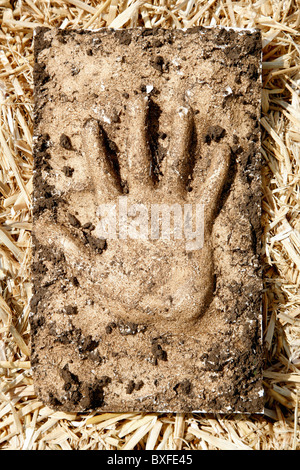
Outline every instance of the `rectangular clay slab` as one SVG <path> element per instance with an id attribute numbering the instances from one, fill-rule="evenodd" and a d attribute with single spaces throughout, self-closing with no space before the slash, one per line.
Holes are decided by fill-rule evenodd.
<path id="1" fill-rule="evenodd" d="M 262 285 L 260 259 L 260 146 L 261 37 L 258 31 L 198 27 L 190 30 L 137 29 L 129 30 L 69 31 L 40 28 L 36 30 L 34 42 L 35 63 L 34 70 L 35 96 L 33 234 L 33 295 L 31 306 L 32 362 L 37 395 L 51 408 L 68 411 L 102 410 L 107 411 L 229 412 L 258 413 L 263 412 L 261 318 Z M 134 216 L 152 214 L 153 207 L 162 208 L 161 204 L 180 211 L 186 205 L 204 207 L 204 245 L 192 249 L 182 237 L 157 237 L 144 222 L 142 239 L 135 234 Z M 109 208 L 116 230 L 102 237 L 104 208 Z"/>

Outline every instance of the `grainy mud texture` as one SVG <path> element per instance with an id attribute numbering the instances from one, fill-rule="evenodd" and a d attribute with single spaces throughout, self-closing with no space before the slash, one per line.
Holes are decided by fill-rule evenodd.
<path id="1" fill-rule="evenodd" d="M 89 411 L 226 412 L 259 413 L 263 411 L 262 380 L 260 226 L 260 139 L 261 39 L 260 32 L 198 27 L 190 30 L 137 29 L 129 30 L 69 31 L 39 28 L 35 35 L 35 103 L 34 166 L 33 294 L 31 306 L 32 360 L 37 395 L 52 409 L 69 411 Z M 173 209 L 172 216 L 186 205 L 204 207 L 204 238 L 202 248 L 191 247 L 178 231 L 162 238 L 150 230 L 150 217 L 144 226 L 138 222 L 162 204 Z M 109 213 L 116 222 L 116 231 L 104 236 L 102 231 Z M 118 216 L 125 211 L 129 221 L 126 231 Z"/>

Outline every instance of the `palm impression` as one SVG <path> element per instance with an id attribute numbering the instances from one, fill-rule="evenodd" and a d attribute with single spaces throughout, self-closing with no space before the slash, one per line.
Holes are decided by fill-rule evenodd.
<path id="1" fill-rule="evenodd" d="M 187 102 L 175 105 L 170 143 L 161 162 L 153 151 L 153 143 L 149 135 L 149 107 L 151 103 L 147 97 L 140 96 L 132 99 L 128 107 L 129 128 L 133 129 L 126 145 L 126 152 L 120 154 L 107 136 L 99 120 L 92 117 L 83 123 L 83 156 L 82 163 L 88 176 L 85 187 L 81 187 L 81 193 L 87 195 L 86 220 L 80 220 L 72 210 L 72 200 L 80 197 L 80 193 L 70 190 L 68 210 L 64 210 L 55 222 L 49 214 L 38 221 L 35 228 L 41 243 L 45 238 L 54 251 L 63 252 L 67 265 L 72 268 L 74 276 L 88 280 L 93 296 L 113 311 L 113 316 L 135 324 L 166 323 L 170 326 L 180 323 L 181 328 L 203 315 L 211 303 L 215 286 L 215 278 L 211 232 L 217 212 L 220 197 L 227 177 L 230 160 L 230 147 L 220 142 L 225 132 L 222 128 L 203 125 L 203 116 L 194 112 Z M 71 147 L 65 135 L 60 144 Z"/>
<path id="2" fill-rule="evenodd" d="M 261 315 L 260 214 L 260 135 L 259 122 L 261 87 L 261 32 L 200 27 L 183 29 L 135 28 L 122 31 L 102 28 L 96 31 L 41 29 L 35 35 L 35 119 L 33 225 L 33 294 L 31 302 L 32 362 L 37 393 L 48 405 L 64 411 L 99 409 L 103 411 L 208 412 L 258 412 L 262 406 L 260 362 Z"/>

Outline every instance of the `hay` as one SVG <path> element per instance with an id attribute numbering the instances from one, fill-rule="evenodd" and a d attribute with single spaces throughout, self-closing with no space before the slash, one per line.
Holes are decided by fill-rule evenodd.
<path id="1" fill-rule="evenodd" d="M 0 99 L 1 109 L 0 132 L 0 187 L 1 199 L 0 222 L 0 449 L 49 449 L 53 450 L 100 449 L 261 449 L 299 449 L 300 324 L 300 106 L 300 4 L 294 0 L 216 0 L 202 1 L 184 0 L 126 1 L 108 0 L 104 2 L 72 0 L 0 0 Z M 31 294 L 30 271 L 30 233 L 31 227 L 33 82 L 32 77 L 33 54 L 32 47 L 32 30 L 40 25 L 65 29 L 110 27 L 190 27 L 196 25 L 219 25 L 239 27 L 260 28 L 263 35 L 263 84 L 262 109 L 263 201 L 264 303 L 263 313 L 266 356 L 264 378 L 266 393 L 265 414 L 260 416 L 229 415 L 109 413 L 77 414 L 54 412 L 42 404 L 34 394 L 29 355 L 29 301 Z"/>

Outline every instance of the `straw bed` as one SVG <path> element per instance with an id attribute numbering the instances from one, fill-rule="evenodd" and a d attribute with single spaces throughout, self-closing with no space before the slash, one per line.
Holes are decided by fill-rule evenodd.
<path id="1" fill-rule="evenodd" d="M 0 0 L 0 188 L 1 198 L 0 221 L 0 449 L 48 449 L 52 450 L 115 449 L 157 450 L 168 449 L 247 449 L 260 450 L 299 449 L 300 331 L 300 64 L 300 2 L 293 0 L 260 0 L 256 1 L 212 0 L 103 1 L 57 0 Z M 74 414 L 54 412 L 39 401 L 34 393 L 30 362 L 29 300 L 31 296 L 30 268 L 31 248 L 31 229 L 33 86 L 32 73 L 33 62 L 32 35 L 36 26 L 59 27 L 63 29 L 112 27 L 127 28 L 139 26 L 173 28 L 191 27 L 196 25 L 260 28 L 263 36 L 263 84 L 262 105 L 263 207 L 264 302 L 263 313 L 266 357 L 264 376 L 266 399 L 264 415 L 237 415 L 112 413 Z"/>

